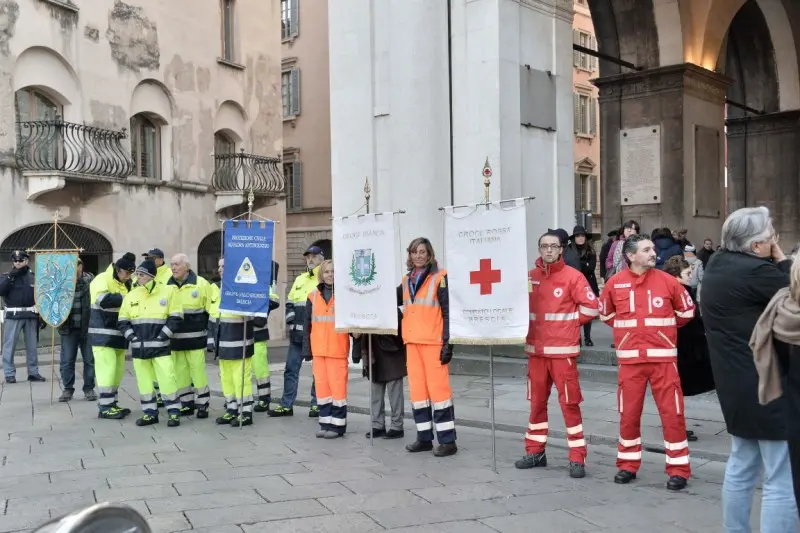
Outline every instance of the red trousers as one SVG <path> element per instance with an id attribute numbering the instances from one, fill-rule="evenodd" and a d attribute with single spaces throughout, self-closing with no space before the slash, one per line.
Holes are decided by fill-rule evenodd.
<path id="1" fill-rule="evenodd" d="M 570 461 L 584 464 L 587 450 L 583 432 L 580 404 L 583 400 L 579 380 L 579 375 L 575 358 L 557 359 L 530 355 L 528 374 L 528 397 L 531 407 L 528 430 L 525 436 L 526 454 L 537 454 L 545 451 L 548 431 L 548 401 L 553 384 L 555 384 L 566 426 Z"/>
<path id="2" fill-rule="evenodd" d="M 672 362 L 662 363 L 619 364 L 618 379 L 618 404 L 620 416 L 620 434 L 617 463 L 618 469 L 636 473 L 640 469 L 642 455 L 641 420 L 647 385 L 649 383 L 661 419 L 666 457 L 666 472 L 669 477 L 678 476 L 688 479 L 691 474 L 688 445 L 685 422 L 683 396 L 676 364 Z"/>

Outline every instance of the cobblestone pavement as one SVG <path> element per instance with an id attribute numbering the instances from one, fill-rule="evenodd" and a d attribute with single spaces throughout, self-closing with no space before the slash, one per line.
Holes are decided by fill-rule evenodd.
<path id="1" fill-rule="evenodd" d="M 676 494 L 665 491 L 664 455 L 648 452 L 639 479 L 627 487 L 613 484 L 615 448 L 602 445 L 590 446 L 587 478 L 575 481 L 567 477 L 566 450 L 557 438 L 549 449 L 549 468 L 524 471 L 515 470 L 511 464 L 523 452 L 521 435 L 499 431 L 497 438 L 498 474 L 491 470 L 491 435 L 486 429 L 458 427 L 460 453 L 441 460 L 429 454 L 409 455 L 402 446 L 413 439 L 413 426 L 407 422 L 405 440 L 376 440 L 373 449 L 363 435 L 370 425 L 365 415 L 351 414 L 346 438 L 328 442 L 312 438 L 317 424 L 300 408 L 293 418 L 271 419 L 257 413 L 255 425 L 243 429 L 215 426 L 212 420 L 185 419 L 180 428 L 167 428 L 165 423 L 143 429 L 133 425 L 138 406 L 135 381 L 129 373 L 123 383 L 121 403 L 134 409 L 134 415 L 122 422 L 96 419 L 96 405 L 77 399 L 68 404 L 49 404 L 50 383 L 4 385 L 0 393 L 0 423 L 4 429 L 0 475 L 0 532 L 27 531 L 49 518 L 95 502 L 110 501 L 125 502 L 144 514 L 156 532 L 198 531 L 215 532 L 357 532 L 390 529 L 406 533 L 427 531 L 468 533 L 526 531 L 639 533 L 645 528 L 661 532 L 720 532 L 720 487 L 725 463 L 694 458 L 694 476 L 685 492 Z M 220 413 L 221 399 L 214 397 L 214 407 Z M 308 395 L 306 380 L 299 395 Z"/>

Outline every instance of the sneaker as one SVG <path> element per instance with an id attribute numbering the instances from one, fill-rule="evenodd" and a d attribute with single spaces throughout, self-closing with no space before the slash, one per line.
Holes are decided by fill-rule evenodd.
<path id="1" fill-rule="evenodd" d="M 315 405 L 311 406 L 309 412 L 308 417 L 311 418 L 318 418 L 319 416 L 319 407 Z"/>
<path id="2" fill-rule="evenodd" d="M 172 414 L 171 416 L 170 414 L 167 423 L 168 427 L 176 427 L 180 426 L 180 416 L 182 415 L 178 415 Z"/>
<path id="3" fill-rule="evenodd" d="M 97 396 L 94 390 L 89 390 L 84 392 L 84 399 L 87 401 L 97 401 Z"/>
<path id="4" fill-rule="evenodd" d="M 159 423 L 159 420 L 157 416 L 154 416 L 145 414 L 140 418 L 135 421 L 136 425 L 142 427 L 152 425 Z"/>
<path id="5" fill-rule="evenodd" d="M 232 421 L 236 419 L 236 415 L 228 412 L 225 412 L 222 416 L 218 417 L 215 421 L 217 425 L 230 425 Z"/>
<path id="6" fill-rule="evenodd" d="M 104 411 L 98 411 L 98 418 L 105 419 L 119 420 L 125 418 L 125 414 L 120 409 L 112 407 L 113 408 L 108 409 Z"/>
<path id="7" fill-rule="evenodd" d="M 13 384 L 17 382 L 15 377 L 13 376 L 8 376 L 5 378 L 5 382 L 9 384 Z"/>
<path id="8" fill-rule="evenodd" d="M 515 468 L 520 469 L 528 469 L 536 467 L 547 467 L 547 459 L 545 454 L 546 453 L 542 452 L 537 454 L 527 454 L 520 459 L 515 462 Z"/>
<path id="9" fill-rule="evenodd" d="M 269 402 L 263 401 L 264 400 L 259 400 L 255 403 L 254 407 L 254 411 L 257 412 L 268 412 L 269 410 Z"/>
<path id="10" fill-rule="evenodd" d="M 72 400 L 74 394 L 74 390 L 72 389 L 64 389 L 62 393 L 58 399 L 58 401 L 64 403 L 64 402 L 68 402 Z"/>
<path id="11" fill-rule="evenodd" d="M 271 417 L 276 417 L 293 416 L 293 407 L 284 407 L 279 405 L 273 409 L 268 411 L 268 415 Z"/>
<path id="12" fill-rule="evenodd" d="M 585 465 L 580 463 L 574 462 L 569 462 L 569 477 L 579 479 L 585 477 Z"/>
<path id="13" fill-rule="evenodd" d="M 195 408 L 190 406 L 182 406 L 180 410 L 180 415 L 181 417 L 186 416 L 190 416 L 194 415 L 195 411 Z"/>
<path id="14" fill-rule="evenodd" d="M 27 379 L 27 381 L 32 382 L 46 382 L 46 378 L 38 374 L 34 375 L 29 375 Z"/>
<path id="15" fill-rule="evenodd" d="M 231 421 L 230 425 L 234 427 L 247 426 L 254 424 L 253 423 L 252 413 L 243 413 L 243 414 Z"/>
<path id="16" fill-rule="evenodd" d="M 209 418 L 209 411 L 208 406 L 202 406 L 197 408 L 196 417 L 196 418 L 201 419 L 205 419 Z"/>

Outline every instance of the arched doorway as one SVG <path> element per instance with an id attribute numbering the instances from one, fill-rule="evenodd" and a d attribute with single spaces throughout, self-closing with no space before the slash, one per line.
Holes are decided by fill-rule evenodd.
<path id="1" fill-rule="evenodd" d="M 96 275 L 104 270 L 112 261 L 113 250 L 110 242 L 102 235 L 96 231 L 77 224 L 67 223 L 59 223 L 58 244 L 59 248 L 70 248 L 74 245 L 84 250 L 80 256 L 84 263 L 84 271 Z M 54 236 L 52 223 L 28 226 L 20 229 L 7 236 L 0 245 L 0 271 L 6 272 L 11 266 L 9 256 L 14 250 L 30 248 L 52 248 Z"/>

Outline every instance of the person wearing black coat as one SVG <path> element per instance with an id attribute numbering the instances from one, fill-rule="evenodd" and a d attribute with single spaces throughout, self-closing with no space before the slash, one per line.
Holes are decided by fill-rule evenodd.
<path id="1" fill-rule="evenodd" d="M 361 350 L 363 367 L 363 376 L 371 378 L 372 396 L 371 414 L 372 420 L 372 436 L 376 438 L 397 439 L 404 437 L 404 415 L 403 404 L 404 398 L 403 381 L 407 374 L 405 345 L 402 339 L 402 313 L 398 310 L 398 335 L 378 334 L 363 335 L 354 342 L 353 351 Z M 391 411 L 391 422 L 388 430 L 386 429 L 385 398 L 387 392 Z M 372 343 L 372 363 L 368 373 L 370 338 Z M 370 432 L 366 432 L 366 437 L 370 439 Z"/>
<path id="2" fill-rule="evenodd" d="M 579 258 L 576 252 L 568 246 L 569 240 L 569 235 L 564 229 L 560 228 L 555 230 L 548 229 L 548 233 L 558 235 L 562 247 L 563 253 L 562 257 L 565 263 L 569 266 L 577 270 L 581 269 Z"/>
<path id="3" fill-rule="evenodd" d="M 568 248 L 578 257 L 579 270 L 585 277 L 595 295 L 599 297 L 599 289 L 595 271 L 597 263 L 597 256 L 593 245 L 587 234 L 586 229 L 579 225 L 574 227 Z M 594 345 L 591 336 L 592 321 L 588 321 L 583 327 L 585 345 L 590 347 Z"/>
<path id="4" fill-rule="evenodd" d="M 655 245 L 657 257 L 656 266 L 659 270 L 663 270 L 666 262 L 670 257 L 677 256 L 683 256 L 683 252 L 684 248 L 681 246 L 680 242 L 675 240 L 671 231 L 669 228 L 656 228 L 651 235 L 651 239 Z"/>
<path id="5" fill-rule="evenodd" d="M 726 531 L 750 531 L 750 512 L 754 490 L 763 472 L 761 531 L 795 531 L 797 518 L 790 468 L 786 421 L 786 397 L 762 406 L 758 400 L 758 376 L 749 342 L 756 323 L 769 302 L 778 290 L 789 285 L 789 272 L 791 265 L 777 244 L 777 239 L 767 207 L 739 209 L 729 216 L 722 228 L 722 249 L 712 256 L 705 271 L 700 305 L 717 393 L 728 432 L 732 442 L 723 485 L 723 526 Z"/>
<path id="6" fill-rule="evenodd" d="M 606 260 L 610 251 L 611 247 L 613 243 L 616 239 L 618 234 L 618 230 L 613 230 L 607 233 L 608 238 L 601 248 L 599 256 L 600 268 L 600 274 L 601 278 L 605 280 L 607 272 L 606 265 Z"/>
<path id="7" fill-rule="evenodd" d="M 58 329 L 61 341 L 60 360 L 60 370 L 63 388 L 62 394 L 59 398 L 59 402 L 68 402 L 73 398 L 74 390 L 76 361 L 79 348 L 83 361 L 83 390 L 86 401 L 96 401 L 94 359 L 92 349 L 88 341 L 88 332 L 91 308 L 89 285 L 92 279 L 90 275 L 84 274 L 82 261 L 78 259 L 76 282 L 73 304 L 67 319 Z"/>

